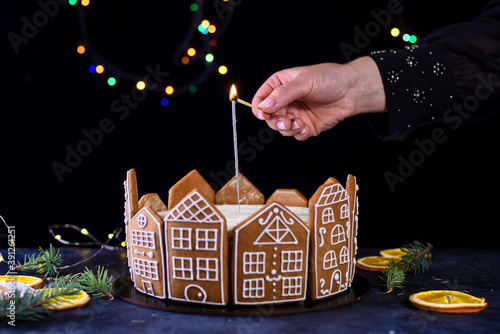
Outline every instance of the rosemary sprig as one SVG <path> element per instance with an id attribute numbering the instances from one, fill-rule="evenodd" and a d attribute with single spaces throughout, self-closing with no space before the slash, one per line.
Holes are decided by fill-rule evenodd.
<path id="1" fill-rule="evenodd" d="M 391 261 L 389 262 L 387 268 L 382 273 L 380 277 L 384 283 L 387 290 L 385 293 L 389 293 L 396 289 L 403 289 L 406 277 L 406 272 L 412 271 L 416 274 L 422 273 L 428 270 L 432 262 L 431 249 L 434 247 L 430 244 L 425 245 L 416 240 L 404 246 L 402 250 L 406 253 L 399 262 Z"/>
<path id="2" fill-rule="evenodd" d="M 62 256 L 60 253 L 59 249 L 55 249 L 51 243 L 48 250 L 43 250 L 40 246 L 38 254 L 26 255 L 25 256 L 23 264 L 19 263 L 13 270 L 24 272 L 31 271 L 37 272 L 36 273 L 45 277 L 56 274 L 58 270 L 62 265 L 63 261 Z"/>

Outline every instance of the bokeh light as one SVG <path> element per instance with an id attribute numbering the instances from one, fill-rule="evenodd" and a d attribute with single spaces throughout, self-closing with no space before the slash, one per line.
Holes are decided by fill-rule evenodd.
<path id="1" fill-rule="evenodd" d="M 197 91 L 197 86 L 193 85 L 192 84 L 189 88 L 189 91 L 192 93 L 196 93 Z"/>
<path id="2" fill-rule="evenodd" d="M 196 49 L 192 48 L 189 48 L 187 51 L 188 56 L 193 57 L 196 53 Z"/>
<path id="3" fill-rule="evenodd" d="M 218 72 L 223 75 L 227 73 L 228 71 L 227 67 L 223 65 L 222 65 L 218 68 Z"/>
<path id="4" fill-rule="evenodd" d="M 167 98 L 162 98 L 160 102 L 161 102 L 161 105 L 166 106 L 167 106 L 169 102 Z"/>
<path id="5" fill-rule="evenodd" d="M 402 37 L 403 41 L 408 42 L 409 42 L 410 38 L 410 35 L 406 33 L 406 35 L 405 33 Z"/>
<path id="6" fill-rule="evenodd" d="M 77 4 L 77 0 L 69 0 L 69 4 L 72 5 L 76 5 Z"/>
<path id="7" fill-rule="evenodd" d="M 412 43 L 416 43 L 417 41 L 417 37 L 414 35 L 410 35 L 409 42 Z"/>
<path id="8" fill-rule="evenodd" d="M 108 85 L 110 86 L 114 86 L 116 83 L 116 79 L 113 77 L 109 77 L 107 81 Z"/>
<path id="9" fill-rule="evenodd" d="M 210 63 L 214 61 L 214 55 L 210 53 L 208 53 L 207 55 L 206 53 L 205 60 L 209 63 Z"/>
<path id="10" fill-rule="evenodd" d="M 198 10 L 199 6 L 195 3 L 194 3 L 190 5 L 190 9 L 191 11 L 196 12 Z"/>
<path id="11" fill-rule="evenodd" d="M 175 89 L 171 86 L 167 86 L 165 90 L 165 93 L 169 95 L 173 94 L 174 90 Z"/>
<path id="12" fill-rule="evenodd" d="M 85 52 L 85 47 L 82 45 L 81 45 L 77 47 L 77 52 L 80 54 L 84 54 Z"/>
<path id="13" fill-rule="evenodd" d="M 96 73 L 96 65 L 90 65 L 89 67 L 89 71 L 92 73 Z"/>
<path id="14" fill-rule="evenodd" d="M 89 0 L 82 0 L 81 2 L 82 6 L 88 6 L 89 4 Z"/>
<path id="15" fill-rule="evenodd" d="M 101 65 L 97 65 L 95 71 L 97 72 L 95 73 L 102 74 L 104 71 L 104 67 Z"/>
<path id="16" fill-rule="evenodd" d="M 145 89 L 146 85 L 144 81 L 138 81 L 136 85 L 136 87 L 138 90 L 142 90 Z"/>
<path id="17" fill-rule="evenodd" d="M 210 25 L 208 28 L 208 32 L 212 34 L 215 33 L 216 29 L 217 28 L 213 25 Z"/>
<path id="18" fill-rule="evenodd" d="M 399 36 L 400 32 L 401 31 L 397 28 L 396 27 L 392 28 L 390 32 L 391 34 L 391 36 L 395 37 Z"/>
<path id="19" fill-rule="evenodd" d="M 182 64 L 188 64 L 190 60 L 189 61 L 189 57 L 185 56 L 181 59 Z"/>

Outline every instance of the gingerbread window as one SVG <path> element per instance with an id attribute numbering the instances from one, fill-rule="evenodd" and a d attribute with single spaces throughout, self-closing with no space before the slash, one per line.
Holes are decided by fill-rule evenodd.
<path id="1" fill-rule="evenodd" d="M 191 250 L 192 246 L 191 245 L 191 233 L 192 229 L 190 228 L 182 228 L 174 227 L 171 229 L 172 243 L 172 248 L 175 249 L 180 249 Z"/>
<path id="2" fill-rule="evenodd" d="M 343 246 L 340 253 L 340 262 L 341 264 L 349 262 L 349 254 L 348 250 L 346 246 Z"/>
<path id="3" fill-rule="evenodd" d="M 341 214 L 340 212 L 341 219 L 345 219 L 349 218 L 349 209 L 348 204 L 343 204 L 341 208 Z"/>
<path id="4" fill-rule="evenodd" d="M 293 272 L 298 272 L 302 271 L 303 256 L 303 252 L 299 250 L 300 251 L 283 251 L 281 254 L 282 259 L 281 260 L 281 269 L 282 273 Z"/>
<path id="5" fill-rule="evenodd" d="M 257 278 L 253 279 L 244 279 L 243 282 L 243 298 L 263 298 L 264 296 L 264 279 L 262 278 Z"/>
<path id="6" fill-rule="evenodd" d="M 283 277 L 282 286 L 282 295 L 285 296 L 300 296 L 302 293 L 302 278 L 301 276 L 297 276 L 295 277 Z"/>
<path id="7" fill-rule="evenodd" d="M 334 245 L 345 241 L 345 232 L 343 226 L 339 225 L 337 225 L 332 229 L 331 236 L 331 244 Z"/>
<path id="8" fill-rule="evenodd" d="M 217 249 L 217 238 L 218 230 L 216 229 L 196 229 L 196 250 L 209 251 L 216 251 Z"/>
<path id="9" fill-rule="evenodd" d="M 243 257 L 243 274 L 263 274 L 265 271 L 265 258 L 266 252 L 244 252 Z"/>
<path id="10" fill-rule="evenodd" d="M 140 276 L 153 280 L 158 280 L 158 263 L 155 261 L 151 261 L 143 259 L 135 258 L 134 259 L 134 265 L 135 273 Z"/>
<path id="11" fill-rule="evenodd" d="M 337 258 L 335 253 L 336 252 L 332 250 L 326 253 L 325 253 L 323 261 L 323 269 L 326 270 L 331 269 L 335 267 L 337 267 Z"/>
<path id="12" fill-rule="evenodd" d="M 193 280 L 193 265 L 192 261 L 193 259 L 189 257 L 172 257 L 173 269 L 173 278 L 177 279 L 186 280 Z"/>
<path id="13" fill-rule="evenodd" d="M 143 247 L 146 248 L 155 249 L 155 243 L 154 232 L 137 230 L 131 230 L 131 242 L 133 246 Z"/>
<path id="14" fill-rule="evenodd" d="M 197 280 L 204 281 L 218 281 L 218 260 L 213 258 L 196 258 L 196 271 L 197 275 L 196 276 Z"/>
<path id="15" fill-rule="evenodd" d="M 327 207 L 323 210 L 322 215 L 322 223 L 325 224 L 331 223 L 335 221 L 334 216 L 334 212 L 332 208 L 331 207 Z"/>

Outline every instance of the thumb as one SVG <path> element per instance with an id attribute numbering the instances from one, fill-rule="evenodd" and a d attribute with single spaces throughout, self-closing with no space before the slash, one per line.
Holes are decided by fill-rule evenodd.
<path id="1" fill-rule="evenodd" d="M 305 91 L 304 86 L 300 84 L 298 80 L 293 80 L 279 86 L 272 91 L 259 105 L 265 113 L 273 113 L 287 107 L 291 103 L 305 96 Z"/>

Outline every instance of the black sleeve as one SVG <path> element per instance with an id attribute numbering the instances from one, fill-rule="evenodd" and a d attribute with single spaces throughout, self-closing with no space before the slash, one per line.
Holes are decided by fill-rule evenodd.
<path id="1" fill-rule="evenodd" d="M 370 55 L 378 65 L 384 85 L 387 102 L 388 113 L 383 120 L 371 120 L 372 126 L 380 137 L 386 140 L 402 140 L 415 128 L 419 126 L 438 123 L 446 123 L 455 128 L 464 123 L 480 122 L 500 110 L 500 0 L 488 2 L 482 14 L 472 21 L 448 26 L 432 32 L 418 45 L 412 45 L 404 49 L 393 51 L 377 51 Z"/>

